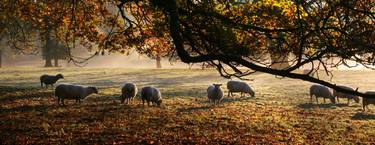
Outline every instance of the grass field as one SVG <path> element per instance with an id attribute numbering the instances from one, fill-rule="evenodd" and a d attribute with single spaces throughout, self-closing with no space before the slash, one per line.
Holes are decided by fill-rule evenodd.
<path id="1" fill-rule="evenodd" d="M 280 79 L 273 76 L 261 73 L 257 73 L 249 77 L 256 79 L 251 83 L 256 93 L 256 98 L 245 97 L 241 98 L 238 93 L 234 98 L 225 98 L 222 104 L 213 107 L 209 104 L 205 93 L 208 85 L 212 83 L 226 83 L 226 79 L 220 77 L 215 70 L 156 69 L 76 68 L 59 68 L 55 69 L 33 68 L 1 68 L 0 73 L 0 140 L 2 144 L 146 144 L 251 144 L 255 143 L 278 144 L 348 144 L 352 143 L 367 144 L 375 143 L 375 106 L 370 106 L 370 111 L 362 112 L 361 105 L 353 102 L 348 106 L 344 100 L 341 104 L 331 105 L 320 100 L 320 104 L 310 103 L 308 90 L 311 83 L 287 78 Z M 65 101 L 66 107 L 58 107 L 52 89 L 41 89 L 39 81 L 39 76 L 46 73 L 51 74 L 63 73 L 65 79 L 57 82 L 97 86 L 100 93 L 86 98 L 81 104 L 74 101 Z M 118 98 L 122 84 L 127 81 L 134 82 L 141 88 L 146 85 L 153 85 L 161 89 L 164 105 L 160 107 L 153 107 L 142 106 L 138 98 L 130 105 L 120 104 Z M 360 91 L 375 90 L 375 72 L 369 71 L 334 71 L 333 82 L 358 87 Z"/>

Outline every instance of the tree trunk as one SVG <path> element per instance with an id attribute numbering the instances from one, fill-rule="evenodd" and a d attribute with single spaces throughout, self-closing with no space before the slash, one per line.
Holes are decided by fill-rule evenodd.
<path id="1" fill-rule="evenodd" d="M 161 58 L 162 57 L 158 56 L 156 58 L 156 68 L 162 68 L 161 63 Z"/>
<path id="2" fill-rule="evenodd" d="M 48 56 L 45 60 L 45 64 L 44 67 L 53 67 L 52 64 L 52 59 L 49 57 Z"/>
<path id="3" fill-rule="evenodd" d="M 51 50 L 51 40 L 50 35 L 51 29 L 49 23 L 49 17 L 47 16 L 44 17 L 44 22 L 46 25 L 45 39 L 45 51 L 43 51 L 44 55 L 45 63 L 44 67 L 52 67 L 52 63 Z M 49 0 L 45 0 L 45 3 L 49 2 L 47 1 Z"/>
<path id="4" fill-rule="evenodd" d="M 55 67 L 59 67 L 58 59 L 54 58 L 54 65 Z"/>

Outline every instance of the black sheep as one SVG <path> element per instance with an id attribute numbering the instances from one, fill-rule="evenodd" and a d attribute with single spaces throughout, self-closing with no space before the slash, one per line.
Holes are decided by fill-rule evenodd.
<path id="1" fill-rule="evenodd" d="M 61 79 L 65 79 L 64 78 L 62 74 L 57 74 L 56 76 L 46 75 L 47 74 L 43 75 L 40 77 L 41 87 L 42 85 L 42 88 L 44 83 L 47 89 L 48 85 L 54 86 L 52 85 L 57 82 L 57 80 Z"/>

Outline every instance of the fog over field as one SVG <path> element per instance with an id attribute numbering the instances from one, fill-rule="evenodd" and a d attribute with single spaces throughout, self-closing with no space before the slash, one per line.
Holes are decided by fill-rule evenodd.
<path id="1" fill-rule="evenodd" d="M 74 67 L 78 66 L 93 67 L 105 67 L 136 68 L 156 68 L 156 60 L 150 58 L 146 56 L 138 54 L 137 52 L 134 52 L 129 55 L 122 54 L 118 53 L 113 53 L 102 55 L 95 56 L 84 63 L 79 63 L 76 65 L 72 62 L 70 63 L 66 60 L 60 60 L 60 65 L 64 67 Z M 10 57 L 5 57 L 3 61 L 3 66 L 13 67 L 14 66 L 32 66 L 41 67 L 44 65 L 44 61 L 39 53 L 34 55 L 14 55 Z M 180 61 L 170 61 L 168 57 L 162 59 L 162 68 L 189 68 L 189 65 Z M 361 65 L 355 66 L 357 64 L 354 62 L 348 61 L 348 64 L 353 67 L 348 67 L 344 65 L 340 65 L 337 67 L 331 68 L 327 69 L 334 70 L 371 70 L 366 68 Z M 73 56 L 84 58 L 88 58 L 92 53 L 88 52 L 84 50 L 80 50 L 80 53 Z M 201 68 L 201 63 L 191 66 L 194 68 Z M 312 66 L 308 64 L 300 69 L 308 69 Z"/>

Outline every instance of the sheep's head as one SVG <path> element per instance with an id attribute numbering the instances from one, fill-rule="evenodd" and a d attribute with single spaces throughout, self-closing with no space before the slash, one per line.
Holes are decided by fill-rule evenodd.
<path id="1" fill-rule="evenodd" d="M 219 88 L 223 85 L 221 84 L 214 84 L 212 85 L 216 87 L 214 88 Z"/>
<path id="2" fill-rule="evenodd" d="M 250 92 L 251 97 L 255 97 L 255 92 L 253 91 Z"/>
<path id="3" fill-rule="evenodd" d="M 94 93 L 98 94 L 98 91 L 96 87 L 89 87 L 89 89 L 90 89 L 92 93 Z"/>
<path id="4" fill-rule="evenodd" d="M 58 74 L 55 76 L 59 79 L 64 79 L 63 75 L 62 74 Z"/>
<path id="5" fill-rule="evenodd" d="M 162 100 L 157 100 L 159 101 L 156 101 L 157 106 L 159 106 L 160 107 L 162 103 Z"/>

